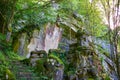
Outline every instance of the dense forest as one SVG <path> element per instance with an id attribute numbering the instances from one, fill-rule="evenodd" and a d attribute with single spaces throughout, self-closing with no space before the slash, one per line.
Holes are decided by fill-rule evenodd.
<path id="1" fill-rule="evenodd" d="M 120 29 L 119 31 L 120 25 L 120 0 L 0 0 L 0 80 L 120 80 Z"/>

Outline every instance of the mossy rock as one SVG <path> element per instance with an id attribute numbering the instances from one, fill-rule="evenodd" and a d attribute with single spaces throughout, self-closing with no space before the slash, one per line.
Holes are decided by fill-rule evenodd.
<path id="1" fill-rule="evenodd" d="M 38 51 L 32 51 L 31 54 L 31 58 L 33 54 L 38 54 L 36 55 L 41 56 L 43 54 L 42 58 L 43 57 L 46 58 L 47 56 L 47 54 L 45 50 L 42 50 Z"/>
<path id="2" fill-rule="evenodd" d="M 83 51 L 90 50 L 85 46 L 78 46 L 76 49 L 79 51 Z"/>
<path id="3" fill-rule="evenodd" d="M 9 33 L 10 32 L 12 32 L 12 27 L 10 25 L 8 28 Z"/>
<path id="4" fill-rule="evenodd" d="M 47 54 L 45 50 L 39 50 L 41 51 L 37 51 L 40 57 L 41 54 L 43 54 L 43 57 L 47 57 Z"/>
<path id="5" fill-rule="evenodd" d="M 88 78 L 88 80 L 95 80 L 92 78 Z"/>
<path id="6" fill-rule="evenodd" d="M 63 61 L 57 56 L 53 54 L 50 54 L 48 57 L 48 58 L 53 59 L 54 59 L 59 63 L 63 65 L 64 65 Z"/>
<path id="7" fill-rule="evenodd" d="M 20 45 L 19 41 L 16 41 L 13 46 L 13 51 L 16 52 L 17 52 Z"/>
<path id="8" fill-rule="evenodd" d="M 75 48 L 78 47 L 76 46 L 80 44 L 76 43 L 72 43 L 74 44 L 70 44 L 69 47 L 71 48 Z"/>
<path id="9" fill-rule="evenodd" d="M 108 73 L 102 73 L 102 78 L 105 80 L 110 80 L 110 77 L 106 74 Z"/>
<path id="10" fill-rule="evenodd" d="M 39 51 L 33 51 L 32 50 L 31 55 L 34 54 L 47 54 L 45 50 L 41 50 Z"/>
<path id="11" fill-rule="evenodd" d="M 59 54 L 64 53 L 62 50 L 58 49 L 50 49 L 49 52 L 49 54 L 54 53 L 55 54 Z"/>
<path id="12" fill-rule="evenodd" d="M 78 38 L 84 35 L 86 33 L 82 30 L 78 30 L 76 34 L 77 39 Z"/>

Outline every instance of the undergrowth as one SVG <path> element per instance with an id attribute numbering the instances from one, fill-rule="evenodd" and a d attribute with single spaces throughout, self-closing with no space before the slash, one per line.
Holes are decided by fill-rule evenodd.
<path id="1" fill-rule="evenodd" d="M 11 64 L 12 63 L 9 61 L 15 60 L 22 60 L 23 58 L 18 55 L 16 54 L 18 53 L 15 53 L 12 51 L 11 42 L 6 42 L 5 38 L 6 40 L 6 36 L 0 33 L 0 80 L 15 80 L 15 77 L 11 70 L 9 68 Z"/>

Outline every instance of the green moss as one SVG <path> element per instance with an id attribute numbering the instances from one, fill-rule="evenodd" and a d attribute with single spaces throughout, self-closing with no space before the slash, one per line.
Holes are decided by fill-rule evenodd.
<path id="1" fill-rule="evenodd" d="M 20 44 L 19 41 L 16 41 L 14 44 L 13 51 L 16 52 L 17 52 Z"/>
<path id="2" fill-rule="evenodd" d="M 25 42 L 24 48 L 25 54 L 23 55 L 27 56 L 28 52 L 28 46 L 29 44 L 27 40 Z"/>
<path id="3" fill-rule="evenodd" d="M 10 25 L 8 28 L 9 33 L 10 32 L 12 32 L 12 27 Z"/>
<path id="4" fill-rule="evenodd" d="M 50 53 L 49 58 L 52 58 L 59 62 L 59 63 L 64 65 L 63 61 L 58 57 L 56 55 L 52 54 L 51 55 Z"/>
<path id="5" fill-rule="evenodd" d="M 92 78 L 88 78 L 88 80 L 95 80 Z"/>
<path id="6" fill-rule="evenodd" d="M 106 74 L 108 73 L 102 73 L 102 78 L 105 80 L 110 80 L 110 77 Z"/>

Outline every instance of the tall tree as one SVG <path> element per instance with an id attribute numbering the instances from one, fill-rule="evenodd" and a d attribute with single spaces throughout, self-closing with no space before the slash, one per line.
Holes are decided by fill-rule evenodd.
<path id="1" fill-rule="evenodd" d="M 118 75 L 119 77 L 120 75 L 119 69 L 120 71 L 119 64 L 119 58 L 118 47 L 118 43 L 119 39 L 118 41 L 119 34 L 118 34 L 120 30 L 119 28 L 120 26 L 120 0 L 100 0 L 101 3 L 103 8 L 102 9 L 105 16 L 106 22 L 108 26 L 109 30 L 108 37 L 109 35 L 109 41 L 111 45 L 110 48 L 111 52 L 110 55 L 111 59 L 116 65 L 116 72 Z"/>

